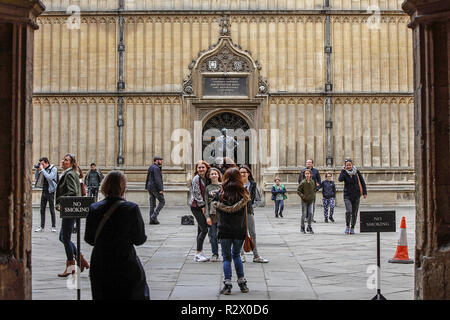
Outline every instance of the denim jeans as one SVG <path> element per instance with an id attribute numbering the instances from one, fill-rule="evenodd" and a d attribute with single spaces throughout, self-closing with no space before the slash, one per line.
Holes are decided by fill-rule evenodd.
<path id="1" fill-rule="evenodd" d="M 88 187 L 88 197 L 95 197 L 95 202 L 99 201 L 98 200 L 98 187 Z"/>
<path id="2" fill-rule="evenodd" d="M 214 255 L 218 256 L 218 248 L 217 229 L 217 223 L 216 223 L 209 226 L 208 227 L 208 232 L 209 240 L 211 245 L 212 255 Z"/>
<path id="3" fill-rule="evenodd" d="M 222 250 L 223 263 L 224 279 L 227 280 L 232 280 L 232 271 L 231 260 L 233 260 L 236 272 L 238 279 L 243 278 L 244 276 L 244 270 L 242 261 L 240 256 L 240 252 L 244 242 L 244 240 L 230 239 L 220 239 Z"/>
<path id="4" fill-rule="evenodd" d="M 165 204 L 165 200 L 164 195 L 158 192 L 152 190 L 148 190 L 149 196 L 150 207 L 150 211 L 149 213 L 150 219 L 155 218 L 156 218 L 164 206 Z M 156 200 L 160 201 L 159 202 L 158 206 L 156 208 Z"/>
<path id="5" fill-rule="evenodd" d="M 60 232 L 59 239 L 64 245 L 65 250 L 67 258 L 67 260 L 74 260 L 74 256 L 77 252 L 77 248 L 71 240 L 71 238 L 76 220 L 77 219 L 69 218 L 63 218 Z"/>
<path id="6" fill-rule="evenodd" d="M 278 218 L 278 215 L 282 215 L 284 207 L 284 200 L 275 200 L 275 214 Z"/>
<path id="7" fill-rule="evenodd" d="M 302 210 L 301 223 L 301 227 L 303 230 L 305 223 L 305 217 L 306 217 L 308 225 L 309 228 L 311 225 L 313 209 L 313 202 L 309 203 L 307 203 L 302 200 Z"/>
<path id="8" fill-rule="evenodd" d="M 41 201 L 40 210 L 41 216 L 41 228 L 44 228 L 45 224 L 45 214 L 47 202 L 49 203 L 50 213 L 51 215 L 52 227 L 56 228 L 55 219 L 54 198 L 54 192 L 52 193 L 48 193 L 50 192 L 43 191 L 41 195 Z"/>

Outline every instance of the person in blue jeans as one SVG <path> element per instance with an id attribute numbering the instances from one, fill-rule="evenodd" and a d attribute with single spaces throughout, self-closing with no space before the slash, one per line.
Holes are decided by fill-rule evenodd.
<path id="1" fill-rule="evenodd" d="M 240 254 L 247 232 L 246 219 L 247 203 L 250 199 L 250 195 L 244 186 L 241 178 L 239 169 L 235 168 L 230 168 L 225 172 L 221 190 L 212 204 L 214 207 L 218 216 L 218 238 L 220 242 L 222 250 L 224 278 L 224 286 L 220 293 L 226 295 L 230 295 L 232 287 L 232 261 L 234 262 L 235 270 L 238 278 L 237 282 L 241 292 L 246 293 L 249 291 L 246 280 L 244 276 L 244 269 Z"/>
<path id="2" fill-rule="evenodd" d="M 281 182 L 279 178 L 275 178 L 275 183 L 273 186 L 271 191 L 272 195 L 272 200 L 275 201 L 275 217 L 278 218 L 278 216 L 283 217 L 282 213 L 283 213 L 284 206 L 284 202 L 287 198 L 288 197 L 284 194 L 287 192 L 285 186 L 281 184 Z"/>
<path id="3" fill-rule="evenodd" d="M 211 206 L 211 203 L 214 199 L 221 188 L 222 176 L 221 171 L 217 168 L 212 167 L 207 171 L 206 177 L 212 182 L 206 186 L 205 191 L 205 215 L 207 224 L 209 229 L 208 234 L 211 246 L 212 256 L 210 260 L 211 262 L 215 262 L 219 261 L 218 245 L 217 234 L 217 226 L 218 218 L 216 213 Z"/>

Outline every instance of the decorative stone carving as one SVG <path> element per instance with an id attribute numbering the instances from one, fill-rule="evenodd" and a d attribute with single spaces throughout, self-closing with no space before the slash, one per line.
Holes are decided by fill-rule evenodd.
<path id="1" fill-rule="evenodd" d="M 231 34 L 231 32 L 230 27 L 231 27 L 229 18 L 227 16 L 223 16 L 220 21 L 220 35 L 223 36 L 230 36 Z"/>
<path id="2" fill-rule="evenodd" d="M 227 42 L 217 53 L 209 57 L 202 63 L 201 68 L 201 72 L 223 72 L 221 73 L 230 72 L 251 72 L 253 68 L 251 66 L 251 62 L 244 58 L 239 56 L 232 51 Z"/>

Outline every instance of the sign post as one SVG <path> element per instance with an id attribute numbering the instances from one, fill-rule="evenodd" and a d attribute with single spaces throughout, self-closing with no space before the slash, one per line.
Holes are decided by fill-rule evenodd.
<path id="1" fill-rule="evenodd" d="M 71 218 L 76 220 L 77 236 L 77 266 L 81 266 L 81 238 L 81 222 L 80 224 L 82 218 L 86 218 L 89 212 L 89 208 L 91 204 L 95 202 L 95 197 L 78 197 L 69 196 L 65 197 L 61 197 L 60 202 L 60 218 Z M 81 295 L 80 276 L 78 275 L 78 271 L 76 268 L 77 286 L 77 300 L 81 300 Z"/>
<path id="2" fill-rule="evenodd" d="M 380 274 L 381 276 L 380 251 L 380 232 L 395 232 L 396 228 L 395 211 L 360 211 L 360 232 L 377 232 L 377 294 L 371 300 L 387 300 L 381 293 L 380 285 L 381 281 Z"/>

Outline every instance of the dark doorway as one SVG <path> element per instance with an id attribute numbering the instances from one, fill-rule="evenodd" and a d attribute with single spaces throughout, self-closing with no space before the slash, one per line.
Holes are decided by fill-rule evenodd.
<path id="1" fill-rule="evenodd" d="M 247 122 L 243 118 L 236 114 L 231 112 L 222 112 L 209 119 L 205 124 L 202 131 L 202 159 L 213 165 L 215 160 L 228 156 L 238 165 L 245 164 L 251 167 L 251 159 L 250 146 L 251 137 L 250 128 Z M 228 154 L 221 150 L 217 151 L 213 144 L 222 136 L 221 130 L 224 128 L 227 129 L 227 133 L 228 139 L 233 138 L 235 145 L 233 152 L 228 151 Z"/>

